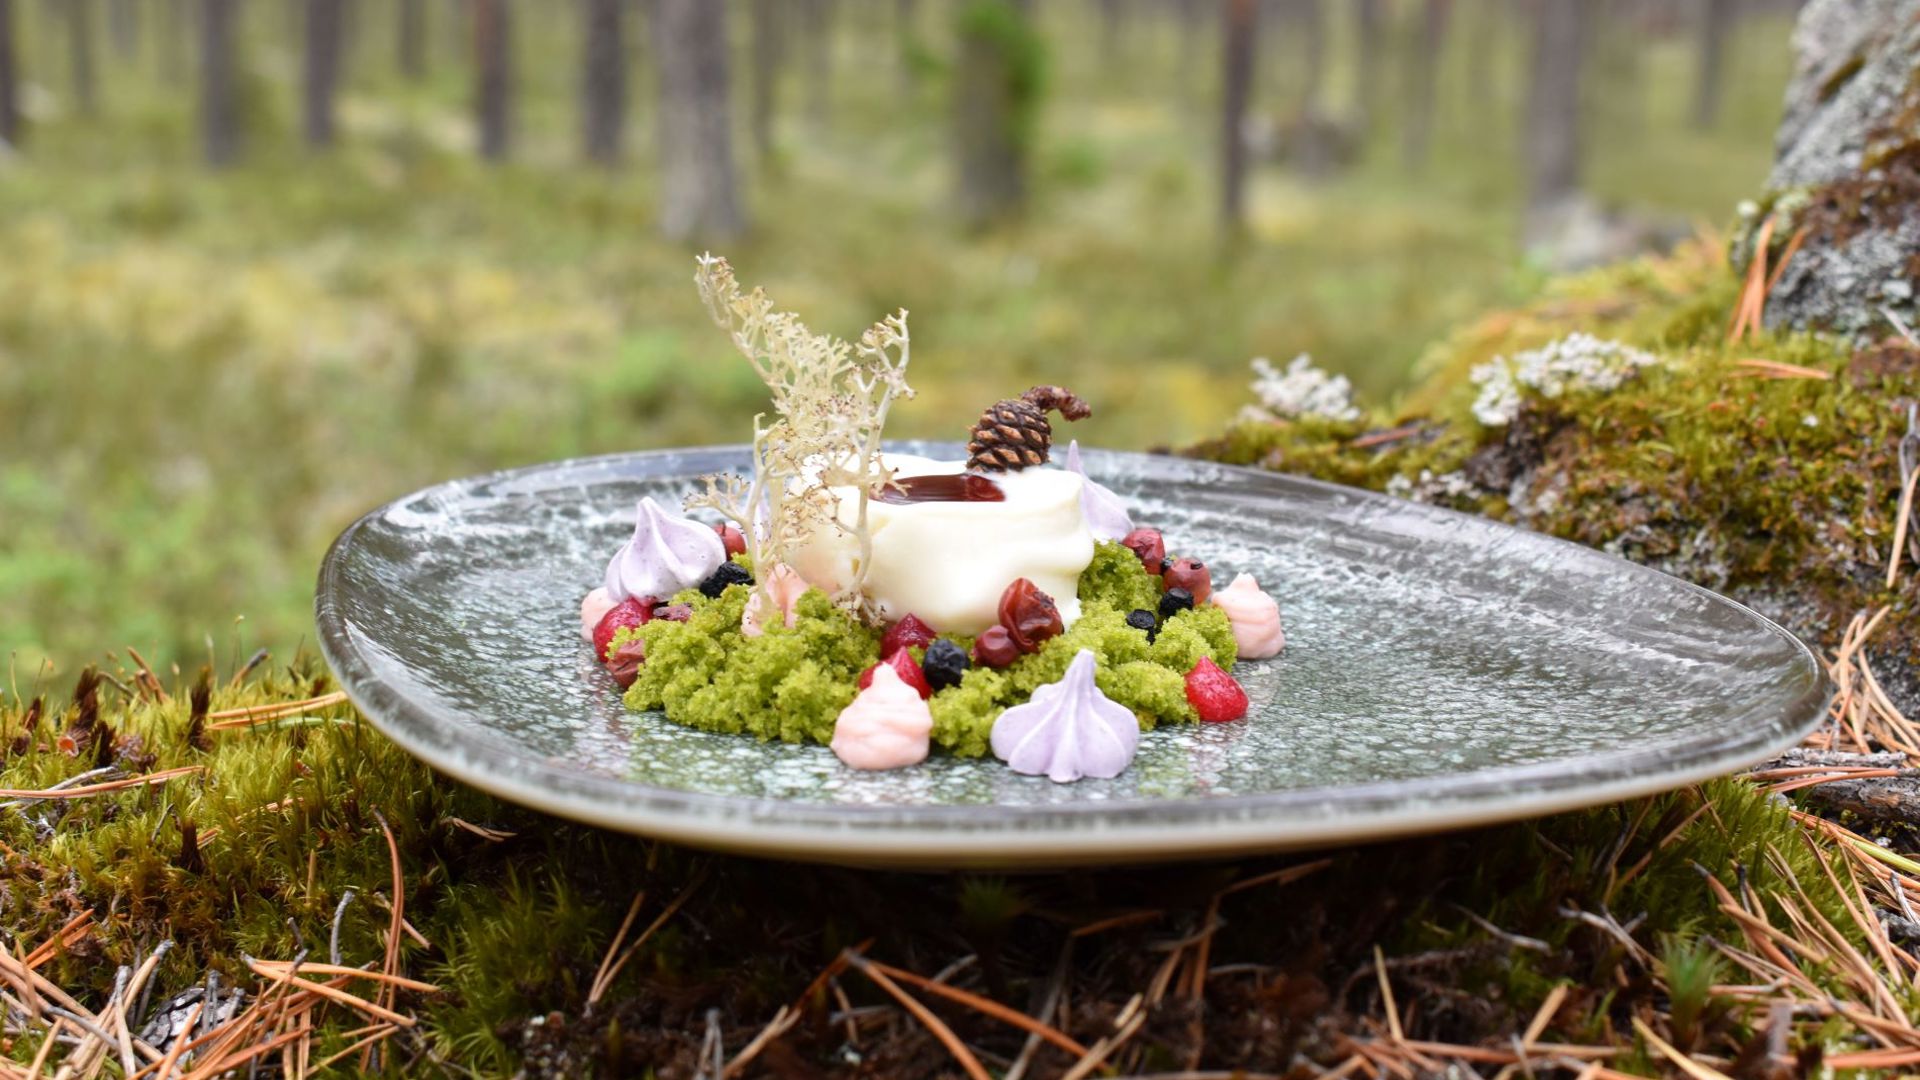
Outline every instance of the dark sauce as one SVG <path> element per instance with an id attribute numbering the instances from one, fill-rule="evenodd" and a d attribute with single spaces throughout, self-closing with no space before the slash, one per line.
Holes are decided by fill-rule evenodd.
<path id="1" fill-rule="evenodd" d="M 1004 490 L 990 478 L 972 473 L 927 475 L 901 478 L 881 488 L 873 497 L 879 501 L 891 504 L 908 504 L 930 502 L 1004 502 Z"/>

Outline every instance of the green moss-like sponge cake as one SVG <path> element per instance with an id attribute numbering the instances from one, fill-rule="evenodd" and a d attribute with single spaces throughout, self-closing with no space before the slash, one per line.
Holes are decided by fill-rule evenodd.
<path id="1" fill-rule="evenodd" d="M 794 627 L 774 625 L 755 638 L 739 629 L 750 587 L 734 584 L 713 599 L 691 589 L 673 598 L 693 610 L 686 622 L 657 619 L 616 636 L 616 643 L 636 636 L 645 642 L 646 661 L 624 699 L 632 709 L 661 709 L 670 720 L 700 729 L 798 743 L 831 741 L 838 715 L 856 696 L 860 674 L 879 660 L 880 634 L 832 605 L 822 592 L 810 589 L 800 602 Z M 1186 694 L 1185 676 L 1203 656 L 1230 670 L 1237 654 L 1228 615 L 1211 605 L 1184 611 L 1164 621 L 1153 640 L 1125 620 L 1129 611 L 1156 606 L 1161 588 L 1132 552 L 1118 543 L 1100 543 L 1078 587 L 1083 612 L 1070 628 L 1003 669 L 974 666 L 954 685 L 932 694 L 933 743 L 961 757 L 985 754 L 992 725 L 1003 710 L 1028 699 L 1036 688 L 1061 678 L 1074 656 L 1084 648 L 1097 656 L 1099 691 L 1135 713 L 1144 729 L 1162 723 L 1198 720 Z M 942 635 L 965 649 L 972 644 L 965 636 Z"/>

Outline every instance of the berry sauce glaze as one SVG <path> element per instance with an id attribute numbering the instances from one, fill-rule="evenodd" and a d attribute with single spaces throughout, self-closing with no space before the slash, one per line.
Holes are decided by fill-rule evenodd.
<path id="1" fill-rule="evenodd" d="M 908 504 L 930 502 L 1005 502 L 1005 492 L 995 481 L 977 474 L 939 474 L 905 477 L 881 488 L 873 497 L 879 501 L 892 504 Z"/>

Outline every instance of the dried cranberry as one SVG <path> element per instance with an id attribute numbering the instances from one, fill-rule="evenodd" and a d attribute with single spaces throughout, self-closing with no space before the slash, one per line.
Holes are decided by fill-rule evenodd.
<path id="1" fill-rule="evenodd" d="M 683 623 L 688 621 L 692 613 L 692 607 L 687 604 L 678 604 L 659 607 L 653 613 L 653 618 Z"/>
<path id="2" fill-rule="evenodd" d="M 1162 569 L 1162 564 L 1166 557 L 1166 551 L 1163 537 L 1159 531 L 1151 528 L 1142 527 L 1133 529 L 1121 542 L 1138 556 L 1143 566 L 1149 574 L 1158 575 Z"/>
<path id="3" fill-rule="evenodd" d="M 903 648 L 892 652 L 883 663 L 893 668 L 903 682 L 916 690 L 923 699 L 931 698 L 933 690 L 919 664 L 914 661 L 910 652 Z M 864 671 L 858 681 L 859 688 L 865 690 L 871 685 L 875 672 L 882 664 L 876 663 Z"/>
<path id="4" fill-rule="evenodd" d="M 885 657 L 890 657 L 898 650 L 911 647 L 925 648 L 936 639 L 936 633 L 930 626 L 913 614 L 908 614 L 886 631 L 881 643 L 880 654 Z"/>
<path id="5" fill-rule="evenodd" d="M 618 603 L 604 614 L 593 630 L 593 640 L 596 658 L 604 661 L 610 656 L 608 649 L 617 630 L 643 625 L 654 617 L 654 609 L 659 600 L 652 597 L 633 597 Z"/>
<path id="6" fill-rule="evenodd" d="M 624 642 L 617 648 L 607 662 L 607 670 L 622 689 L 630 688 L 637 679 L 639 669 L 644 662 L 644 643 L 642 639 L 635 638 Z"/>
<path id="7" fill-rule="evenodd" d="M 990 668 L 1004 668 L 1019 658 L 1020 651 L 1004 626 L 995 625 L 982 632 L 976 639 L 973 648 L 973 658 L 975 662 Z"/>
<path id="8" fill-rule="evenodd" d="M 1063 632 L 1064 624 L 1054 600 L 1027 578 L 1019 578 L 1006 588 L 999 601 L 998 610 L 999 625 L 1004 627 L 1013 644 L 1023 653 L 1035 652 L 1043 642 Z"/>
<path id="9" fill-rule="evenodd" d="M 1186 696 L 1203 722 L 1225 722 L 1243 718 L 1249 709 L 1249 699 L 1243 688 L 1209 657 L 1202 656 L 1185 678 Z"/>
<path id="10" fill-rule="evenodd" d="M 1210 572 L 1200 560 L 1189 558 L 1175 559 L 1162 577 L 1166 588 L 1184 588 L 1190 593 L 1195 606 L 1205 605 L 1210 598 L 1212 589 Z"/>
<path id="11" fill-rule="evenodd" d="M 734 555 L 745 554 L 747 547 L 743 533 L 734 525 L 722 522 L 714 525 L 715 530 L 722 540 L 726 555 L 730 560 Z"/>

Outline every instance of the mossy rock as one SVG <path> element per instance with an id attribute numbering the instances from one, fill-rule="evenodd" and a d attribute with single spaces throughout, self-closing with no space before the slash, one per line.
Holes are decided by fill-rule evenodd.
<path id="1" fill-rule="evenodd" d="M 1248 419 L 1188 453 L 1373 488 L 1488 516 L 1609 551 L 1729 594 L 1772 616 L 1815 645 L 1832 645 L 1855 613 L 1891 607 L 1870 658 L 1902 707 L 1918 701 L 1912 621 L 1918 579 L 1910 543 L 1898 584 L 1886 587 L 1902 481 L 1899 450 L 1920 365 L 1920 349 L 1902 339 L 1860 348 L 1841 335 L 1763 331 L 1728 340 L 1743 282 L 1720 256 L 1720 242 L 1705 236 L 1674 252 L 1560 281 L 1527 307 L 1484 317 L 1434 348 L 1423 361 L 1427 375 L 1398 412 L 1353 422 L 1310 417 Z M 1510 422 L 1492 424 L 1480 415 L 1490 363 L 1568 339 L 1579 333 L 1649 353 L 1656 362 L 1610 390 L 1524 386 Z"/>

